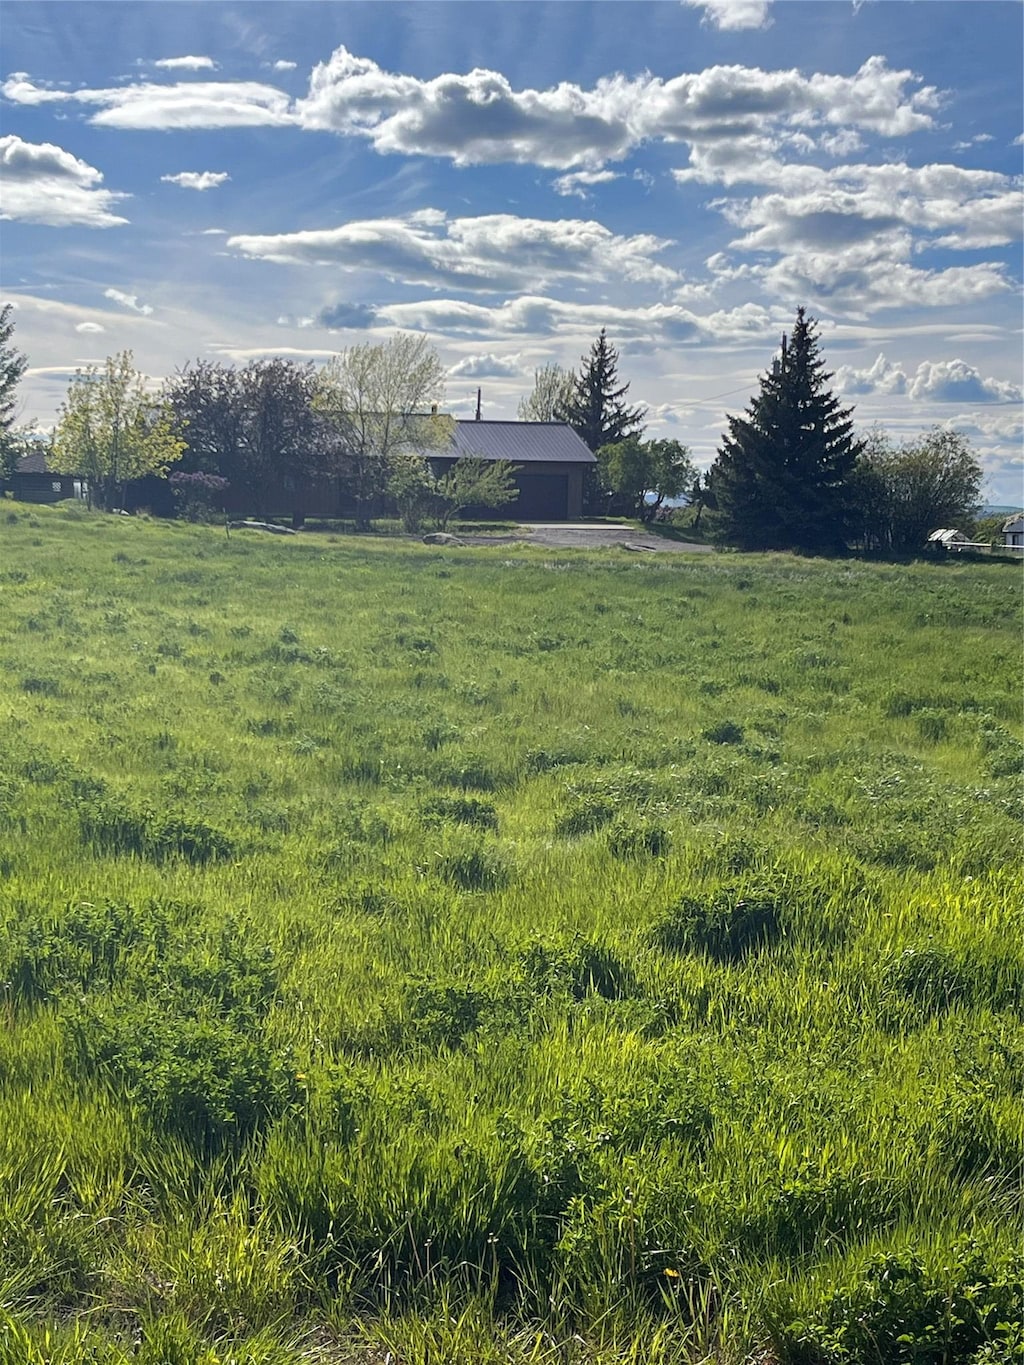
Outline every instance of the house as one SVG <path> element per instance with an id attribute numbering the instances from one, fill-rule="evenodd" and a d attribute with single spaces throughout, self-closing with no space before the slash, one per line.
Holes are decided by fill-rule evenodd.
<path id="1" fill-rule="evenodd" d="M 575 520 L 583 515 L 584 473 L 596 464 L 595 457 L 573 428 L 562 422 L 542 422 L 458 419 L 454 422 L 450 448 L 425 453 L 434 474 L 441 477 L 459 458 L 506 461 L 515 466 L 514 480 L 520 494 L 515 502 L 490 514 L 525 521 L 554 521 Z"/>
<path id="2" fill-rule="evenodd" d="M 1024 512 L 1018 512 L 1005 520 L 1001 527 L 1005 549 L 1024 551 Z"/>
<path id="3" fill-rule="evenodd" d="M 524 521 L 566 521 L 582 517 L 585 473 L 596 465 L 595 456 L 567 423 L 452 419 L 447 445 L 419 450 L 436 477 L 445 474 L 458 459 L 467 458 L 509 462 L 514 468 L 513 480 L 519 491 L 516 501 L 501 508 L 466 508 L 464 514 Z M 291 516 L 293 525 L 300 526 L 308 518 L 344 518 L 352 516 L 356 505 L 338 480 L 327 477 L 300 478 L 287 475 L 264 486 L 257 510 L 263 516 Z M 248 514 L 255 506 L 252 497 L 242 489 L 230 489 L 226 496 L 227 511 L 239 515 Z M 373 517 L 395 515 L 394 505 L 383 490 L 372 507 Z"/>
<path id="4" fill-rule="evenodd" d="M 56 473 L 47 469 L 46 450 L 41 448 L 19 458 L 13 474 L 7 479 L 7 486 L 16 500 L 37 503 L 49 503 L 71 498 L 86 499 L 88 491 L 86 481 L 78 476 Z"/>

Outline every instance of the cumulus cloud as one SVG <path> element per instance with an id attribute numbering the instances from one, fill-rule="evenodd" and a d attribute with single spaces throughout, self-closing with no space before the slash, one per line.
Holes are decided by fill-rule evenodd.
<path id="1" fill-rule="evenodd" d="M 925 362 L 920 365 L 909 390 L 911 399 L 967 403 L 1020 403 L 1024 395 L 1020 387 L 991 377 L 986 378 L 974 367 L 959 359 L 949 361 Z"/>
<path id="2" fill-rule="evenodd" d="M 719 280 L 748 278 L 788 295 L 846 305 L 854 317 L 885 307 L 947 305 L 969 302 L 1011 287 L 1003 264 L 995 261 L 941 270 L 924 270 L 913 263 L 923 249 L 974 250 L 1006 246 L 1021 238 L 1023 200 L 1019 178 L 946 164 L 911 167 L 902 162 L 882 165 L 856 164 L 828 169 L 807 165 L 787 165 L 769 160 L 761 162 L 757 170 L 769 184 L 770 192 L 750 197 L 724 198 L 711 202 L 740 233 L 729 243 L 733 250 L 756 258 L 738 265 L 719 252 L 707 264 Z"/>
<path id="3" fill-rule="evenodd" d="M 183 57 L 167 58 L 157 60 L 152 64 L 157 68 L 169 70 L 217 70 L 217 62 L 206 56 L 181 56 Z"/>
<path id="4" fill-rule="evenodd" d="M 869 368 L 860 370 L 847 366 L 839 366 L 835 372 L 835 383 L 839 392 L 849 395 L 866 395 L 874 393 L 901 394 L 906 393 L 907 379 L 905 371 L 897 364 L 890 363 L 883 353 L 879 353 L 875 361 Z"/>
<path id="5" fill-rule="evenodd" d="M 50 226 L 82 226 L 103 228 L 124 224 L 128 220 L 112 212 L 114 204 L 129 196 L 100 188 L 103 178 L 102 172 L 52 143 L 30 144 L 14 134 L 0 138 L 0 166 L 3 182 L 0 200 L 0 217 Z"/>
<path id="6" fill-rule="evenodd" d="M 618 236 L 595 221 L 531 219 L 502 214 L 450 219 L 440 210 L 424 209 L 402 218 L 355 221 L 333 228 L 265 236 L 237 235 L 228 239 L 228 246 L 251 258 L 290 264 L 325 265 L 350 270 L 372 270 L 398 282 L 489 292 L 546 287 L 555 281 L 623 280 L 667 286 L 679 278 L 653 258 L 671 243 L 650 235 Z"/>
<path id="7" fill-rule="evenodd" d="M 11 102 L 31 105 L 63 101 L 97 107 L 90 121 L 101 126 L 143 129 L 290 125 L 365 139 L 379 152 L 444 157 L 459 165 L 511 162 L 562 170 L 599 170 L 650 140 L 729 146 L 779 129 L 790 133 L 852 129 L 898 138 L 933 127 L 941 95 L 909 70 L 892 70 L 882 56 L 870 57 L 853 75 L 804 74 L 794 69 L 771 71 L 741 66 L 718 66 L 669 78 L 614 74 L 587 88 L 567 81 L 543 90 L 514 88 L 502 73 L 478 68 L 464 74 L 446 73 L 427 79 L 391 72 L 342 46 L 311 72 L 307 96 L 293 103 L 281 89 L 252 82 L 141 83 L 113 88 L 68 90 L 34 82 L 24 73 L 15 73 L 0 88 Z M 747 0 L 737 0 L 729 12 L 739 15 Z"/>
<path id="8" fill-rule="evenodd" d="M 285 72 L 297 69 L 297 62 L 289 60 L 280 59 L 272 62 L 272 69 L 279 72 Z"/>
<path id="9" fill-rule="evenodd" d="M 104 297 L 124 308 L 144 316 L 150 316 L 154 311 L 151 305 L 139 303 L 137 295 L 128 293 L 112 287 L 104 290 Z"/>
<path id="10" fill-rule="evenodd" d="M 684 5 L 705 11 L 703 21 L 719 29 L 730 31 L 768 27 L 771 0 L 681 0 Z"/>
<path id="11" fill-rule="evenodd" d="M 892 70 L 881 56 L 869 58 L 852 76 L 804 75 L 797 70 L 769 71 L 739 66 L 718 66 L 664 80 L 650 75 L 605 77 L 590 89 L 566 82 L 547 90 L 515 89 L 502 73 L 478 68 L 464 75 L 449 73 L 427 80 L 389 72 L 339 46 L 328 61 L 313 68 L 308 97 L 296 102 L 295 113 L 304 127 L 367 138 L 378 152 L 444 156 L 459 166 L 497 161 L 527 163 L 557 169 L 600 169 L 606 162 L 619 160 L 646 139 L 713 143 L 762 134 L 767 126 L 798 128 L 818 123 L 835 128 L 849 126 L 899 138 L 933 126 L 940 95 L 908 70 Z"/>
<path id="12" fill-rule="evenodd" d="M 180 128 L 223 128 L 249 126 L 287 126 L 293 122 L 288 95 L 273 87 L 253 82 L 197 82 L 167 84 L 144 83 L 112 88 L 67 90 L 34 84 L 25 73 L 16 73 L 0 86 L 0 93 L 13 103 L 32 105 L 48 103 L 76 103 L 99 107 L 89 120 L 95 125 L 120 129 L 153 130 Z"/>
<path id="13" fill-rule="evenodd" d="M 161 181 L 174 184 L 187 189 L 202 191 L 218 187 L 231 178 L 227 172 L 203 171 L 205 172 L 183 172 L 171 175 L 161 175 Z"/>
<path id="14" fill-rule="evenodd" d="M 836 386 L 842 393 L 852 395 L 887 394 L 905 394 L 915 401 L 950 402 L 981 404 L 1019 404 L 1024 396 L 1020 386 L 990 377 L 984 377 L 978 369 L 959 359 L 920 363 L 912 379 L 899 364 L 890 363 L 881 352 L 871 367 L 861 370 L 841 365 L 836 372 Z"/>
<path id="15" fill-rule="evenodd" d="M 750 275 L 778 298 L 804 298 L 819 306 L 843 309 L 849 318 L 866 318 L 880 311 L 908 308 L 953 307 L 975 303 L 1013 288 L 1003 264 L 987 262 L 932 271 L 918 268 L 893 255 L 877 250 L 874 241 L 852 247 L 843 253 L 806 251 L 794 251 L 769 266 L 751 266 Z"/>
<path id="16" fill-rule="evenodd" d="M 488 352 L 464 357 L 448 370 L 448 377 L 453 378 L 517 378 L 523 373 L 520 353 L 507 356 L 500 356 Z"/>
<path id="17" fill-rule="evenodd" d="M 369 304 L 338 301 L 324 307 L 316 314 L 315 321 L 321 326 L 331 330 L 342 330 L 347 329 L 362 330 L 374 326 L 377 320 L 377 309 Z"/>
<path id="18" fill-rule="evenodd" d="M 568 173 L 555 179 L 552 183 L 556 192 L 563 196 L 574 196 L 584 199 L 588 198 L 588 191 L 595 185 L 606 183 L 621 178 L 620 174 L 609 170 L 581 171 Z"/>

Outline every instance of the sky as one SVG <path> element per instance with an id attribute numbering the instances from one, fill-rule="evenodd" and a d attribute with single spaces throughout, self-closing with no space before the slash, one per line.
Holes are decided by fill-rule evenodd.
<path id="1" fill-rule="evenodd" d="M 575 370 L 603 326 L 616 350 L 629 401 L 647 405 L 648 435 L 680 439 L 703 468 L 712 462 L 729 414 L 744 411 L 800 305 L 816 318 L 832 383 L 865 429 L 879 423 L 899 442 L 941 424 L 966 432 L 984 467 L 989 502 L 1024 505 L 1021 279 L 1024 7 L 1016 0 L 556 0 L 532 0 L 204 3 L 3 0 L 0 84 L 0 298 L 15 305 L 15 343 L 28 357 L 19 420 L 51 427 L 74 371 L 127 348 L 154 383 L 199 358 L 234 365 L 273 355 L 311 362 L 403 330 L 427 334 L 447 367 L 446 410 L 470 417 L 480 387 L 484 418 L 512 418 L 538 367 L 554 362 Z"/>

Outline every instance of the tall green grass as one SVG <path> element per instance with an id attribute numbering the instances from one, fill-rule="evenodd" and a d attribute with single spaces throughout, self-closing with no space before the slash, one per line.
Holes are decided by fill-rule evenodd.
<path id="1" fill-rule="evenodd" d="M 974 1362 L 1020 1360 L 1024 1054 L 1019 585 L 1011 565 L 811 562 L 787 557 L 667 556 L 436 549 L 403 542 L 229 537 L 208 528 L 8 506 L 0 528 L 0 1361 L 505 1362 Z"/>

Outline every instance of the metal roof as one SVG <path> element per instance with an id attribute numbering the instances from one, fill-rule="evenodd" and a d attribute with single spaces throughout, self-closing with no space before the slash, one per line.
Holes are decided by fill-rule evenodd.
<path id="1" fill-rule="evenodd" d="M 568 424 L 559 422 L 481 421 L 456 419 L 450 450 L 429 451 L 427 456 L 473 457 L 491 460 L 505 460 L 519 465 L 543 462 L 594 464 L 595 457 L 583 441 Z"/>
<path id="2" fill-rule="evenodd" d="M 30 452 L 18 459 L 15 468 L 15 472 L 21 474 L 45 474 L 50 472 L 47 467 L 46 454 L 45 450 L 41 449 Z"/>

